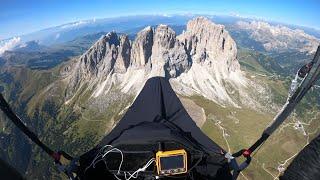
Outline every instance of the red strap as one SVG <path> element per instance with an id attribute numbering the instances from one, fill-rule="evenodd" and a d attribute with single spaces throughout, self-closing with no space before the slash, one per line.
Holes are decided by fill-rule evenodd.
<path id="1" fill-rule="evenodd" d="M 246 149 L 244 150 L 242 155 L 245 157 L 250 157 L 250 156 L 252 152 L 248 149 Z"/>
<path id="2" fill-rule="evenodd" d="M 55 161 L 59 162 L 61 158 L 61 154 L 57 152 L 54 152 L 51 156 Z"/>

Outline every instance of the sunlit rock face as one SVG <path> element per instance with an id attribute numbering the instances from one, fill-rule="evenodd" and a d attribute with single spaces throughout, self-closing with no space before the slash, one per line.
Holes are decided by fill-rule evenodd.
<path id="1" fill-rule="evenodd" d="M 155 76 L 161 76 L 169 79 L 175 91 L 183 95 L 200 95 L 219 103 L 237 105 L 232 100 L 226 86 L 239 89 L 246 86 L 246 80 L 241 73 L 239 63 L 236 57 L 237 53 L 236 43 L 222 25 L 215 24 L 208 19 L 203 17 L 198 17 L 188 22 L 186 29 L 183 33 L 178 36 L 168 25 L 160 25 L 154 28 L 149 26 L 140 31 L 134 40 L 130 41 L 127 35 L 118 36 L 115 32 L 111 32 L 102 37 L 86 52 L 80 57 L 72 69 L 69 79 L 70 90 L 74 91 L 85 83 L 89 83 L 89 88 L 93 91 L 92 97 L 98 97 L 107 94 L 111 87 L 115 84 L 123 93 L 137 93 L 148 78 Z"/>

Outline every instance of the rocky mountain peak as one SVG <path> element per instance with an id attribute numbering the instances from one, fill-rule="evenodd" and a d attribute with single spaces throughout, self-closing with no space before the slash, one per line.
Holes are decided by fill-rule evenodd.
<path id="1" fill-rule="evenodd" d="M 103 36 L 85 53 L 80 57 L 80 64 L 83 73 L 96 76 L 109 74 L 113 70 L 117 72 L 124 72 L 129 65 L 130 61 L 130 42 L 126 34 L 119 37 L 116 32 L 111 32 Z"/>
<path id="2" fill-rule="evenodd" d="M 188 50 L 195 61 L 199 63 L 202 62 L 211 65 L 214 61 L 220 64 L 220 65 L 225 64 L 225 66 L 220 66 L 220 68 L 226 68 L 225 71 L 232 71 L 239 70 L 239 66 L 238 61 L 234 61 L 236 60 L 237 49 L 236 44 L 229 34 L 225 29 L 223 25 L 219 25 L 215 24 L 207 18 L 203 17 L 198 17 L 188 22 L 186 31 L 181 35 L 179 37 L 180 40 L 184 42 Z M 205 61 L 210 60 L 212 61 Z"/>
<path id="3" fill-rule="evenodd" d="M 152 66 L 151 76 L 164 76 L 169 78 L 177 76 L 184 72 L 190 68 L 188 61 L 188 56 L 183 45 L 177 40 L 176 35 L 173 29 L 166 25 L 159 25 L 155 30 L 153 39 L 154 39 L 152 50 L 152 54 L 151 58 Z"/>
<path id="4" fill-rule="evenodd" d="M 233 87 L 238 87 L 243 85 L 245 81 L 241 74 L 240 66 L 236 58 L 237 50 L 235 42 L 222 25 L 215 24 L 208 19 L 203 17 L 198 17 L 188 22 L 185 32 L 177 36 L 174 30 L 166 25 L 160 25 L 154 28 L 149 26 L 140 31 L 136 36 L 135 41 L 130 41 L 127 35 L 118 35 L 114 32 L 111 32 L 101 38 L 85 53 L 80 58 L 78 68 L 75 68 L 73 80 L 76 87 L 86 79 L 85 81 L 90 81 L 94 92 L 94 97 L 98 97 L 102 92 L 110 90 L 112 84 L 120 84 L 120 88 L 124 92 L 136 92 L 149 77 L 158 76 L 162 76 L 170 79 L 175 89 L 178 93 L 187 95 L 196 94 L 202 95 L 218 102 L 225 102 L 232 101 L 224 85 L 228 81 Z"/>
<path id="5" fill-rule="evenodd" d="M 162 25 L 161 23 L 155 30 L 155 38 L 154 36 L 155 41 L 154 44 L 156 44 L 160 47 L 165 49 L 169 49 L 174 47 L 176 39 L 176 35 L 175 31 L 168 26 L 166 25 Z"/>
<path id="6" fill-rule="evenodd" d="M 187 29 L 192 30 L 194 32 L 203 32 L 204 30 L 205 29 L 210 30 L 212 28 L 217 28 L 222 29 L 225 27 L 222 25 L 218 25 L 214 23 L 206 17 L 200 16 L 201 17 L 197 17 L 191 20 L 187 23 Z"/>

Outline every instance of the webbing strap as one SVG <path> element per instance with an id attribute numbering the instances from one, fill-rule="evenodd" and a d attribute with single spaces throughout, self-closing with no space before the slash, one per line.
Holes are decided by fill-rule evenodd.
<path id="1" fill-rule="evenodd" d="M 61 156 L 62 156 L 70 161 L 74 159 L 70 155 L 63 151 L 60 151 L 56 152 L 49 148 L 48 146 L 41 142 L 41 141 L 36 134 L 32 132 L 12 110 L 9 105 L 6 101 L 1 93 L 0 94 L 0 108 L 9 119 L 28 137 L 36 144 L 42 149 L 55 160 L 55 162 L 58 166 L 59 171 L 60 170 L 64 169 L 63 170 L 69 178 L 74 179 L 72 173 L 70 173 L 68 169 L 70 167 L 66 168 L 61 164 L 60 160 Z"/>
<path id="2" fill-rule="evenodd" d="M 12 110 L 9 105 L 6 101 L 1 93 L 0 94 L 0 107 L 1 109 L 10 120 L 26 135 L 35 143 L 41 148 L 48 154 L 53 157 L 54 153 L 54 151 L 50 149 L 50 148 L 40 141 L 36 134 L 34 133 L 26 127 L 22 121 Z"/>

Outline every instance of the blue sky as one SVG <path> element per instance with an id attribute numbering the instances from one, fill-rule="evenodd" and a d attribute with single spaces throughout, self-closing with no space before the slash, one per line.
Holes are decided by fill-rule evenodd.
<path id="1" fill-rule="evenodd" d="M 319 13 L 320 9 L 320 0 L 226 0 L 220 0 L 216 1 L 212 0 L 104 0 L 87 0 L 89 1 L 77 0 L 0 0 L 0 39 L 3 39 L 31 32 L 53 26 L 75 21 L 96 18 L 103 18 L 121 16 L 144 14 L 164 14 L 187 13 L 197 13 L 220 14 L 230 15 L 231 14 L 238 14 L 242 16 L 253 16 L 275 21 L 286 23 L 306 26 L 320 29 Z"/>

